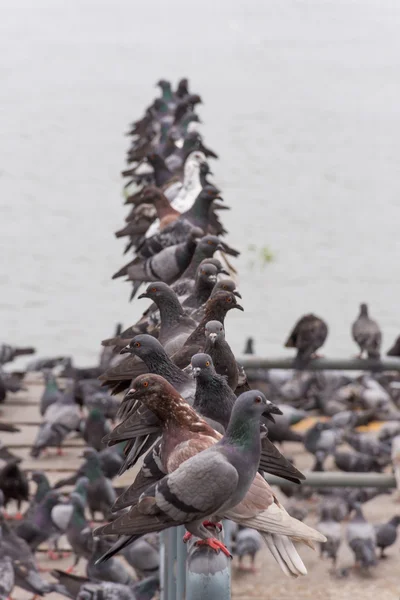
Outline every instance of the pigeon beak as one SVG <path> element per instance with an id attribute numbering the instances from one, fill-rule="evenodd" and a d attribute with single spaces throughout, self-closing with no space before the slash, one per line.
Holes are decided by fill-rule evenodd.
<path id="1" fill-rule="evenodd" d="M 218 244 L 216 250 L 223 251 L 224 251 L 224 246 L 222 244 Z"/>
<path id="2" fill-rule="evenodd" d="M 192 373 L 194 378 L 195 376 L 195 378 L 199 376 L 201 372 L 201 368 L 198 367 L 194 368 L 192 366 Z"/>
<path id="3" fill-rule="evenodd" d="M 131 353 L 131 349 L 129 345 L 127 345 L 127 346 L 121 349 L 120 354 L 125 354 L 129 353 L 129 354 Z"/>
<path id="4" fill-rule="evenodd" d="M 133 397 L 137 390 L 134 388 L 130 388 L 126 394 L 124 399 L 129 399 Z"/>
<path id="5" fill-rule="evenodd" d="M 209 277 L 209 281 L 213 283 L 216 283 L 217 279 L 218 278 L 214 275 L 210 275 Z"/>
<path id="6" fill-rule="evenodd" d="M 234 293 L 234 295 L 240 298 L 242 298 L 242 296 L 239 292 L 235 290 L 233 293 Z"/>
<path id="7" fill-rule="evenodd" d="M 230 276 L 230 274 L 227 270 L 222 268 L 221 270 L 220 268 L 220 273 L 223 274 L 224 274 L 228 276 Z"/>
<path id="8" fill-rule="evenodd" d="M 150 297 L 146 294 L 148 293 L 143 293 L 137 297 L 139 298 L 137 299 L 148 298 Z"/>
<path id="9" fill-rule="evenodd" d="M 217 334 L 215 333 L 210 333 L 209 336 L 208 336 L 212 345 L 216 345 L 215 344 L 217 338 Z"/>
<path id="10" fill-rule="evenodd" d="M 275 419 L 272 415 L 274 414 L 281 415 L 283 414 L 280 408 L 276 405 L 270 402 L 268 402 L 267 408 L 263 414 L 266 418 L 275 423 Z"/>
<path id="11" fill-rule="evenodd" d="M 242 311 L 244 311 L 244 309 L 241 305 L 237 304 L 233 306 L 235 307 L 234 308 L 238 309 Z"/>

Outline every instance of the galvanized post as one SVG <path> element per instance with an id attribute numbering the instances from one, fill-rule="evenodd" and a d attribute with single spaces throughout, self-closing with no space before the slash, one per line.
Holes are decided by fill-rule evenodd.
<path id="1" fill-rule="evenodd" d="M 186 545 L 182 539 L 186 531 L 184 526 L 179 526 L 181 527 L 176 528 L 177 542 L 177 550 L 176 573 L 176 600 L 184 600 L 186 591 L 186 572 L 187 568 L 186 564 L 187 554 L 187 549 Z"/>
<path id="2" fill-rule="evenodd" d="M 231 559 L 221 552 L 216 552 L 208 546 L 196 546 L 197 537 L 189 542 L 188 554 L 187 585 L 186 600 L 230 600 L 231 596 L 231 583 L 230 579 L 231 569 Z M 215 537 L 222 540 L 223 536 L 216 531 Z"/>
<path id="3" fill-rule="evenodd" d="M 176 588 L 175 567 L 175 563 L 177 551 L 177 528 L 171 528 L 167 530 L 167 596 L 167 600 L 176 600 Z"/>

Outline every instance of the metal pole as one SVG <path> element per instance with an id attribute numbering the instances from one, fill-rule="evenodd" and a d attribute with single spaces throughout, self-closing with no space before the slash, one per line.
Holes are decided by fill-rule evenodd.
<path id="1" fill-rule="evenodd" d="M 338 472 L 313 472 L 305 473 L 306 479 L 301 485 L 316 487 L 357 487 L 396 488 L 396 481 L 394 476 L 389 474 L 375 473 L 358 473 Z M 291 486 L 298 487 L 298 485 L 274 475 L 265 474 L 265 478 L 269 484 L 280 486 Z"/>
<path id="2" fill-rule="evenodd" d="M 231 597 L 230 566 L 231 559 L 221 552 L 216 552 L 209 547 L 205 546 L 196 546 L 197 537 L 189 542 L 188 554 L 187 587 L 186 600 L 230 600 Z M 223 535 L 216 532 L 214 536 L 221 540 Z"/>
<path id="3" fill-rule="evenodd" d="M 160 535 L 160 600 L 167 600 L 167 589 L 166 576 L 167 572 L 166 563 L 167 558 L 166 545 L 167 540 L 166 537 L 166 531 L 163 531 Z"/>
<path id="4" fill-rule="evenodd" d="M 176 528 L 171 528 L 167 530 L 167 579 L 166 577 L 167 585 L 167 600 L 176 600 L 176 588 L 175 567 L 175 563 L 177 552 L 177 545 Z"/>
<path id="5" fill-rule="evenodd" d="M 400 359 L 396 358 L 385 358 L 381 359 L 337 359 L 319 358 L 310 360 L 304 370 L 336 370 L 387 371 L 400 371 Z M 239 359 L 240 364 L 246 369 L 294 369 L 293 362 L 293 358 L 263 358 L 250 355 L 246 355 Z"/>
<path id="6" fill-rule="evenodd" d="M 181 527 L 176 528 L 177 542 L 177 550 L 176 573 L 176 600 L 185 600 L 186 584 L 186 565 L 187 551 L 186 544 L 183 543 L 182 539 L 186 531 L 184 526 L 179 526 Z"/>

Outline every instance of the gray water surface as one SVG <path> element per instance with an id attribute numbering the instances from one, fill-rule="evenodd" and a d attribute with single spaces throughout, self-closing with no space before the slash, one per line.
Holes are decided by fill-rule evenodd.
<path id="1" fill-rule="evenodd" d="M 238 352 L 247 334 L 255 335 L 259 353 L 287 354 L 281 347 L 290 327 L 301 314 L 314 310 L 331 325 L 326 354 L 349 355 L 356 352 L 348 330 L 361 301 L 368 301 L 383 330 L 385 348 L 400 331 L 399 299 L 400 149 L 400 4 L 389 0 L 293 0 L 271 1 L 205 0 L 199 4 L 180 0 L 141 2 L 130 0 L 0 0 L 0 244 L 1 252 L 0 341 L 37 345 L 41 354 L 72 353 L 80 363 L 94 362 L 101 339 L 109 335 L 116 321 L 132 324 L 147 301 L 128 302 L 129 286 L 109 278 L 122 264 L 123 243 L 112 236 L 128 212 L 122 204 L 120 175 L 129 139 L 122 136 L 129 122 L 140 117 L 156 92 L 154 84 L 161 76 L 175 80 L 188 75 L 193 90 L 201 93 L 205 103 L 200 109 L 206 143 L 221 155 L 211 166 L 232 212 L 223 213 L 231 244 L 243 250 L 237 265 L 245 312 L 230 314 L 226 320 L 227 337 Z M 275 261 L 262 269 L 247 247 L 251 244 L 272 249 Z"/>

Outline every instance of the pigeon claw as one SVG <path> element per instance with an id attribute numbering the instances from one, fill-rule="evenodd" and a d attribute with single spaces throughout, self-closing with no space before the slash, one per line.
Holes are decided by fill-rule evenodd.
<path id="1" fill-rule="evenodd" d="M 222 542 L 215 538 L 208 538 L 204 540 L 200 540 L 196 541 L 195 545 L 198 546 L 207 546 L 217 552 L 222 551 L 227 557 L 232 559 L 232 555 L 231 554 L 227 548 Z"/>
<path id="2" fill-rule="evenodd" d="M 47 555 L 49 560 L 59 560 L 59 555 L 55 552 L 52 550 L 48 550 Z"/>
<path id="3" fill-rule="evenodd" d="M 219 532 L 221 532 L 223 528 L 222 524 L 218 522 L 214 522 L 207 520 L 203 522 L 203 526 L 209 528 L 211 527 L 212 528 L 218 529 Z"/>
<path id="4" fill-rule="evenodd" d="M 186 532 L 184 536 L 183 535 L 183 540 L 181 541 L 186 544 L 193 536 L 190 532 Z"/>

